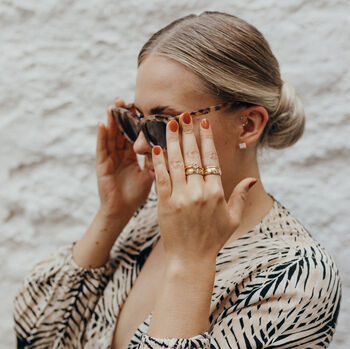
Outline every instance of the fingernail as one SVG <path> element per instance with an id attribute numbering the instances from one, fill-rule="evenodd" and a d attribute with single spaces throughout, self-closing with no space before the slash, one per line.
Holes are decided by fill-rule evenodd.
<path id="1" fill-rule="evenodd" d="M 208 129 L 209 127 L 209 122 L 207 118 L 206 118 L 201 121 L 201 125 L 204 129 Z"/>
<path id="2" fill-rule="evenodd" d="M 191 120 L 191 117 L 189 113 L 186 113 L 184 114 L 182 119 L 184 123 L 189 124 L 190 124 Z"/>
<path id="3" fill-rule="evenodd" d="M 249 189 L 254 185 L 257 183 L 257 179 L 256 179 L 251 182 L 250 183 L 248 189 Z"/>
<path id="4" fill-rule="evenodd" d="M 169 124 L 170 129 L 172 132 L 176 132 L 178 128 L 178 124 L 176 120 L 172 120 L 171 122 L 170 120 L 170 126 Z"/>
<path id="5" fill-rule="evenodd" d="M 154 146 L 153 148 L 153 152 L 155 155 L 159 155 L 161 151 L 161 147 L 159 146 Z"/>

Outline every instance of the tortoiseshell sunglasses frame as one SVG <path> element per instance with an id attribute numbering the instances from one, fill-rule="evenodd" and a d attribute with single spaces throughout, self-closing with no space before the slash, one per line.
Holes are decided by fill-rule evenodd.
<path id="1" fill-rule="evenodd" d="M 147 122 L 152 121 L 163 122 L 166 126 L 169 121 L 174 119 L 178 120 L 182 114 L 176 115 L 176 116 L 157 114 L 146 116 L 142 114 L 137 115 L 132 112 L 131 109 L 138 110 L 133 102 L 123 107 L 113 107 L 111 110 L 113 116 L 116 121 L 119 128 L 121 132 L 132 145 L 134 142 L 127 134 L 119 122 L 118 118 L 118 114 L 125 114 L 124 116 L 128 117 L 133 117 L 140 132 L 141 129 L 147 141 L 152 147 L 157 145 L 153 143 L 148 134 L 148 132 L 145 126 Z M 225 102 L 218 105 L 208 107 L 194 111 L 188 113 L 193 117 L 198 116 L 221 110 L 225 107 L 230 106 L 238 105 L 247 106 L 252 104 L 242 102 Z M 166 150 L 166 144 L 165 147 L 161 147 Z"/>

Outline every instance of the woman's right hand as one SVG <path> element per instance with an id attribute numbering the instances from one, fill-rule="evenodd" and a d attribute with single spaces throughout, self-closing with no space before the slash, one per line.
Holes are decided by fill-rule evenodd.
<path id="1" fill-rule="evenodd" d="M 96 169 L 100 202 L 100 212 L 104 217 L 120 219 L 124 218 L 128 221 L 134 213 L 146 200 L 149 194 L 153 180 L 145 166 L 142 171 L 137 161 L 137 156 L 133 149 L 133 145 L 127 141 L 125 137 L 121 132 L 116 122 L 111 113 L 112 105 L 109 105 L 107 110 L 108 118 L 108 126 L 99 121 L 96 151 Z M 120 98 L 116 98 L 115 103 L 116 107 L 121 107 L 125 105 L 124 101 Z"/>

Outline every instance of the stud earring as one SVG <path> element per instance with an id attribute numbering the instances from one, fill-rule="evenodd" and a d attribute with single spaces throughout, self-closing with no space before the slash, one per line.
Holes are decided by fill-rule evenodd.
<path id="1" fill-rule="evenodd" d="M 246 149 L 247 147 L 246 143 L 244 142 L 242 143 L 240 143 L 239 146 L 240 149 Z M 248 118 L 244 124 L 241 125 L 244 127 L 248 124 Z M 243 117 L 241 115 L 240 120 L 243 121 Z"/>
<path id="2" fill-rule="evenodd" d="M 244 127 L 248 124 L 248 118 L 244 124 L 241 125 Z M 243 121 L 243 117 L 241 115 L 240 120 Z"/>

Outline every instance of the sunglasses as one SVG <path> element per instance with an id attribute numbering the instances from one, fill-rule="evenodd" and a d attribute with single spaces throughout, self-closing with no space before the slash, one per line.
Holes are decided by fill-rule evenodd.
<path id="1" fill-rule="evenodd" d="M 147 141 L 152 147 L 158 145 L 165 149 L 166 149 L 166 126 L 168 122 L 174 119 L 178 120 L 181 114 L 176 116 L 164 115 L 157 115 L 159 114 L 145 116 L 138 111 L 135 105 L 133 103 L 120 107 L 115 107 L 111 110 L 112 114 L 118 125 L 122 133 L 132 145 L 136 140 L 141 130 L 142 131 Z M 240 105 L 248 105 L 248 103 L 242 102 L 226 102 L 221 104 L 194 111 L 189 113 L 192 117 L 206 114 L 220 110 L 227 106 Z"/>

